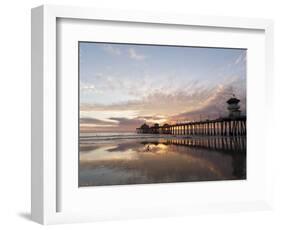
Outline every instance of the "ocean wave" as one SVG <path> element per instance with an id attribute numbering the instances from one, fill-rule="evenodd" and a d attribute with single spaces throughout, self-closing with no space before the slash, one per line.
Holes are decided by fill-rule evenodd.
<path id="1" fill-rule="evenodd" d="M 167 137 L 163 135 L 110 135 L 106 136 L 104 135 L 102 136 L 80 136 L 80 140 L 85 140 L 83 141 L 92 140 L 107 140 L 124 139 L 141 139 L 152 138 L 156 138 Z"/>
<path id="2" fill-rule="evenodd" d="M 106 135 L 84 136 L 80 136 L 80 143 L 87 143 L 95 141 L 101 141 L 120 140 L 131 140 L 150 139 L 158 139 L 162 138 L 167 139 L 175 139 L 173 138 L 181 139 L 190 138 L 187 136 L 180 136 L 182 137 L 172 135 L 162 134 L 131 134 L 127 135 L 121 134 L 117 134 L 119 135 Z"/>

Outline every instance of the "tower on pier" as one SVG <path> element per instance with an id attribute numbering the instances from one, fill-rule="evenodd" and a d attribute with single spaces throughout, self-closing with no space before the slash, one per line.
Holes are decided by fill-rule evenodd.
<path id="1" fill-rule="evenodd" d="M 232 97 L 228 100 L 227 101 L 229 113 L 229 117 L 232 118 L 236 118 L 241 116 L 240 106 L 239 104 L 240 100 L 235 97 L 235 95 L 232 96 L 234 97 Z"/>

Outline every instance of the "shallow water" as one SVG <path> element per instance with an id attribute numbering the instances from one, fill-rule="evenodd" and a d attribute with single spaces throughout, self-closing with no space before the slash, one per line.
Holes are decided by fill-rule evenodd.
<path id="1" fill-rule="evenodd" d="M 129 138 L 112 138 L 88 137 L 80 139 L 79 186 L 91 186 L 114 185 L 160 183 L 199 181 L 230 180 L 246 179 L 246 137 L 232 138 L 205 137 L 195 138 L 182 138 L 159 136 L 152 137 L 147 136 L 139 138 L 135 137 Z"/>

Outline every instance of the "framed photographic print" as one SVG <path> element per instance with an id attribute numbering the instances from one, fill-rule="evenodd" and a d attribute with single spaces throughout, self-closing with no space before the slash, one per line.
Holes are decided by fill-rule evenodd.
<path id="1" fill-rule="evenodd" d="M 79 68 L 80 98 L 79 105 L 80 111 L 79 124 L 79 186 L 98 186 L 199 181 L 234 180 L 246 179 L 246 49 L 230 48 L 176 46 L 111 43 L 79 42 Z"/>
<path id="2" fill-rule="evenodd" d="M 270 122 L 273 100 L 270 88 L 273 83 L 272 70 L 273 43 L 272 38 L 272 21 L 263 19 L 248 19 L 221 17 L 203 17 L 137 12 L 105 11 L 73 7 L 53 6 L 42 6 L 32 10 L 32 219 L 43 224 L 159 216 L 183 215 L 191 213 L 269 209 L 271 200 L 270 138 L 272 126 Z"/>

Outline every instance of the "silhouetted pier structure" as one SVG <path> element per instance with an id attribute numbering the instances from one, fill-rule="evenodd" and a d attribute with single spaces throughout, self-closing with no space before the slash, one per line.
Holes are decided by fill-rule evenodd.
<path id="1" fill-rule="evenodd" d="M 229 116 L 212 120 L 195 121 L 191 122 L 185 122 L 174 124 L 165 124 L 161 127 L 158 123 L 150 127 L 146 124 L 144 124 L 139 128 L 136 129 L 137 133 L 154 134 L 168 134 L 172 135 L 195 136 L 246 136 L 246 116 L 241 116 L 240 106 L 237 104 L 241 101 L 233 96 L 227 101 L 229 113 Z"/>
<path id="2" fill-rule="evenodd" d="M 235 119 L 229 118 L 221 118 L 213 120 L 207 120 L 203 121 L 191 122 L 176 124 L 171 124 L 173 125 L 166 124 L 162 126 L 157 125 L 157 126 L 146 127 L 145 129 L 137 128 L 137 133 L 156 134 L 164 134 L 179 135 L 192 136 L 196 135 L 207 136 L 246 136 L 246 117 L 240 117 Z"/>

